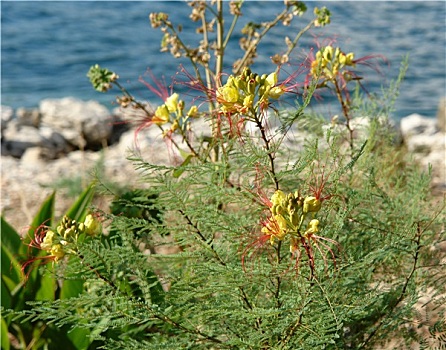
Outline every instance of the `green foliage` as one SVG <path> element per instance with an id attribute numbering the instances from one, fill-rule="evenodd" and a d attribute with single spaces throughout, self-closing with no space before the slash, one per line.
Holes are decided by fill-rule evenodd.
<path id="1" fill-rule="evenodd" d="M 116 74 L 108 70 L 109 69 L 100 68 L 99 65 L 96 65 L 91 67 L 87 75 L 96 90 L 102 92 L 106 91 L 111 88 L 112 84 L 118 77 Z"/>
<path id="2" fill-rule="evenodd" d="M 65 255 L 57 255 L 59 251 L 35 251 L 59 262 L 48 270 L 63 284 L 58 297 L 49 298 L 45 289 L 5 317 L 33 325 L 50 322 L 61 329 L 70 329 L 68 343 L 78 348 L 131 349 L 375 349 L 396 341 L 400 349 L 414 345 L 435 346 L 435 337 L 419 332 L 414 321 L 420 312 L 418 304 L 427 291 L 430 303 L 444 302 L 444 254 L 436 245 L 445 240 L 443 207 L 433 200 L 429 190 L 430 174 L 421 172 L 394 143 L 395 135 L 389 125 L 389 113 L 406 68 L 404 64 L 399 77 L 383 97 L 368 103 L 356 88 L 355 66 L 368 60 L 329 46 L 319 50 L 307 73 L 308 82 L 296 101 L 296 110 L 284 110 L 276 105 L 282 95 L 296 92 L 289 83 L 296 75 L 279 82 L 279 66 L 285 64 L 301 36 L 310 28 L 330 23 L 329 10 L 316 8 L 314 18 L 292 39 L 286 39 L 288 53 L 274 59 L 278 69 L 268 74 L 256 74 L 249 69 L 261 39 L 279 22 L 286 23 L 306 9 L 297 2 L 287 2 L 284 11 L 266 23 L 252 23 L 241 30 L 243 57 L 232 65 L 234 72 L 221 82 L 224 51 L 234 31 L 244 2 L 230 2 L 233 23 L 224 31 L 222 2 L 191 2 L 193 21 L 200 19 L 204 40 L 196 50 L 182 40 L 180 27 L 170 22 L 167 13 L 150 14 L 152 26 L 164 32 L 162 47 L 177 57 L 189 58 L 195 75 L 182 84 L 202 92 L 209 108 L 205 112 L 194 103 L 188 110 L 177 92 L 170 95 L 160 82 L 145 85 L 163 96 L 163 103 L 156 109 L 136 100 L 108 70 L 96 66 L 88 73 L 95 88 L 102 91 L 116 85 L 123 94 L 118 100 L 123 108 L 131 106 L 141 113 L 143 121 L 136 131 L 156 125 L 180 160 L 174 165 L 147 163 L 141 150 L 132 159 L 145 187 L 116 195 L 108 213 L 102 212 L 102 235 L 87 235 L 88 227 L 98 227 L 92 218 L 84 215 L 91 197 L 86 192 L 56 230 Z M 331 88 L 343 110 L 342 120 L 329 121 L 305 112 L 315 90 Z M 443 309 L 439 308 L 435 324 L 425 324 L 433 335 L 445 329 Z M 19 268 L 1 282 L 4 289 L 21 282 L 24 273 Z M 196 117 L 209 122 L 210 132 L 203 138 L 195 128 Z M 48 229 L 44 232 L 42 248 L 55 233 Z M 19 245 L 13 238 L 7 245 L 11 251 Z M 215 24 L 215 44 L 209 42 Z M 50 209 L 52 198 L 43 206 Z M 15 305 L 5 297 L 5 305 Z M 215 22 L 205 17 L 213 14 Z M 12 261 L 12 253 L 4 256 Z"/>
<path id="3" fill-rule="evenodd" d="M 60 284 L 56 280 L 54 275 L 55 271 L 53 266 L 48 266 L 44 273 L 39 267 L 46 262 L 46 254 L 38 249 L 34 243 L 41 228 L 51 226 L 54 219 L 54 211 L 55 193 L 52 193 L 42 204 L 29 228 L 27 235 L 23 237 L 1 217 L 1 245 L 2 291 L 1 295 L 2 317 L 2 349 L 10 349 L 8 332 L 11 336 L 14 344 L 19 344 L 20 348 L 39 349 L 43 348 L 52 349 L 59 349 L 62 343 L 66 349 L 85 349 L 90 342 L 86 336 L 89 332 L 75 327 L 73 332 L 69 332 L 69 326 L 58 329 L 52 325 L 44 322 L 18 322 L 10 311 L 21 312 L 30 308 L 30 301 L 46 301 L 53 302 L 59 299 L 66 299 L 78 295 L 83 292 L 83 281 L 79 279 L 69 279 Z M 82 193 L 66 213 L 77 220 L 85 218 L 95 190 L 90 186 Z M 10 312 L 4 313 L 5 309 Z"/>

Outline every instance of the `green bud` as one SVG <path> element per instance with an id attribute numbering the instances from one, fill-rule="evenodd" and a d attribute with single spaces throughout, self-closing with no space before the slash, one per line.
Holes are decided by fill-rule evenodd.
<path id="1" fill-rule="evenodd" d="M 63 237 L 68 240 L 71 237 L 75 235 L 76 231 L 74 227 L 69 227 L 71 228 L 67 228 L 64 233 Z"/>
<path id="2" fill-rule="evenodd" d="M 254 94 L 255 92 L 255 90 L 256 86 L 255 81 L 249 81 L 248 83 L 247 90 L 248 94 Z"/>

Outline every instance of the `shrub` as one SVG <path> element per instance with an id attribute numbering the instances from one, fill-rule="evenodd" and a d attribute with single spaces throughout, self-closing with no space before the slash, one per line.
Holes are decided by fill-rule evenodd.
<path id="1" fill-rule="evenodd" d="M 424 293 L 430 292 L 430 302 L 440 304 L 444 297 L 440 293 L 445 280 L 441 252 L 435 245 L 445 239 L 439 227 L 445 216 L 429 194 L 429 174 L 422 173 L 393 142 L 395 135 L 389 125 L 390 104 L 383 107 L 375 97 L 368 103 L 356 88 L 359 78 L 356 68 L 359 64 L 375 65 L 380 56 L 357 57 L 331 45 L 324 46 L 299 65 L 299 69 L 284 79 L 280 75 L 300 37 L 310 28 L 330 23 L 330 13 L 326 8 L 314 10 L 315 17 L 293 40 L 287 39 L 287 53 L 272 57 L 278 68 L 258 75 L 249 68 L 263 37 L 279 22 L 287 23 L 306 9 L 301 3 L 286 0 L 284 11 L 267 23 L 251 23 L 242 30 L 241 45 L 244 53 L 231 74 L 222 72 L 224 52 L 242 10 L 242 2 L 229 2 L 234 25 L 224 30 L 222 2 L 191 2 L 193 20 L 201 21 L 203 40 L 198 47 L 189 46 L 182 40 L 180 31 L 165 13 L 150 14 L 152 26 L 163 31 L 162 49 L 190 60 L 193 74 L 181 67 L 177 83 L 197 92 L 189 107 L 178 92 L 170 91 L 157 79 L 142 82 L 164 100 L 157 108 L 136 99 L 120 82 L 117 74 L 97 65 L 87 73 L 97 91 L 105 91 L 117 86 L 122 94 L 117 100 L 123 108 L 132 108 L 137 116 L 136 138 L 145 127 L 159 128 L 173 156 L 174 163 L 152 164 L 144 160 L 143 149 L 137 150 L 130 159 L 140 171 L 145 188 L 124 195 L 114 203 L 110 214 L 103 212 L 103 234 L 84 239 L 79 235 L 57 265 L 62 280 L 82 276 L 85 292 L 69 298 L 32 303 L 32 308 L 14 313 L 31 321 L 50 320 L 58 325 L 87 329 L 91 339 L 110 349 L 160 348 L 223 349 L 375 349 L 396 341 L 399 347 L 410 346 L 415 342 L 430 347 L 444 340 L 444 315 L 438 311 L 438 321 L 429 328 L 431 334 L 417 332 L 417 302 Z M 332 89 L 340 104 L 343 115 L 328 122 L 307 112 L 308 103 L 319 89 Z M 396 95 L 407 65 L 403 63 L 400 76 L 383 98 Z M 296 107 L 286 109 L 277 104 L 286 94 L 295 96 Z M 202 119 L 210 127 L 207 135 L 196 125 Z"/>

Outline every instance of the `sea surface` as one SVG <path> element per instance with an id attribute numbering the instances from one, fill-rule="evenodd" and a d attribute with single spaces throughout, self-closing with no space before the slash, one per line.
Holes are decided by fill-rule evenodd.
<path id="1" fill-rule="evenodd" d="M 185 41 L 196 45 L 195 23 L 189 20 L 190 9 L 185 2 L 175 1 L 1 1 L 1 104 L 13 107 L 37 107 L 41 99 L 73 96 L 86 100 L 95 99 L 112 109 L 116 92 L 102 94 L 93 90 L 86 76 L 88 69 L 97 63 L 118 73 L 121 81 L 139 98 L 157 103 L 156 97 L 139 82 L 138 78 L 145 75 L 148 69 L 159 79 L 162 75 L 168 84 L 182 62 L 187 68 L 187 61 L 174 59 L 169 54 L 160 52 L 161 31 L 151 28 L 148 16 L 151 12 L 168 12 L 173 23 L 182 24 Z M 440 99 L 445 96 L 446 1 L 318 1 L 306 2 L 308 10 L 304 17 L 297 19 L 289 28 L 279 24 L 265 40 L 254 68 L 257 73 L 267 73 L 275 69 L 268 57 L 286 50 L 284 39 L 286 35 L 293 37 L 312 17 L 313 7 L 328 6 L 332 15 L 332 23 L 327 27 L 313 30 L 302 38 L 299 46 L 291 58 L 293 62 L 300 62 L 316 41 L 323 42 L 324 38 L 336 38 L 337 42 L 345 52 L 355 51 L 356 58 L 367 55 L 384 55 L 386 59 L 379 74 L 363 66 L 360 71 L 365 78 L 363 84 L 369 93 L 379 93 L 382 86 L 388 86 L 397 76 L 403 58 L 409 54 L 409 68 L 398 99 L 393 117 L 399 119 L 412 113 L 418 113 L 428 117 L 435 117 Z M 247 22 L 268 20 L 281 10 L 283 3 L 278 1 L 245 1 L 238 31 Z M 231 63 L 242 55 L 238 45 L 238 35 L 228 45 L 225 70 L 230 73 Z M 284 71 L 291 72 L 294 67 L 284 67 Z M 328 95 L 325 101 L 331 102 Z"/>

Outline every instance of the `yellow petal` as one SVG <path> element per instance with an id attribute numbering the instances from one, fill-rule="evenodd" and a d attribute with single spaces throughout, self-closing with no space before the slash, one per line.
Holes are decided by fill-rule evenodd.
<path id="1" fill-rule="evenodd" d="M 166 99 L 165 104 L 167 108 L 170 113 L 173 113 L 177 111 L 179 95 L 176 92 Z"/>

